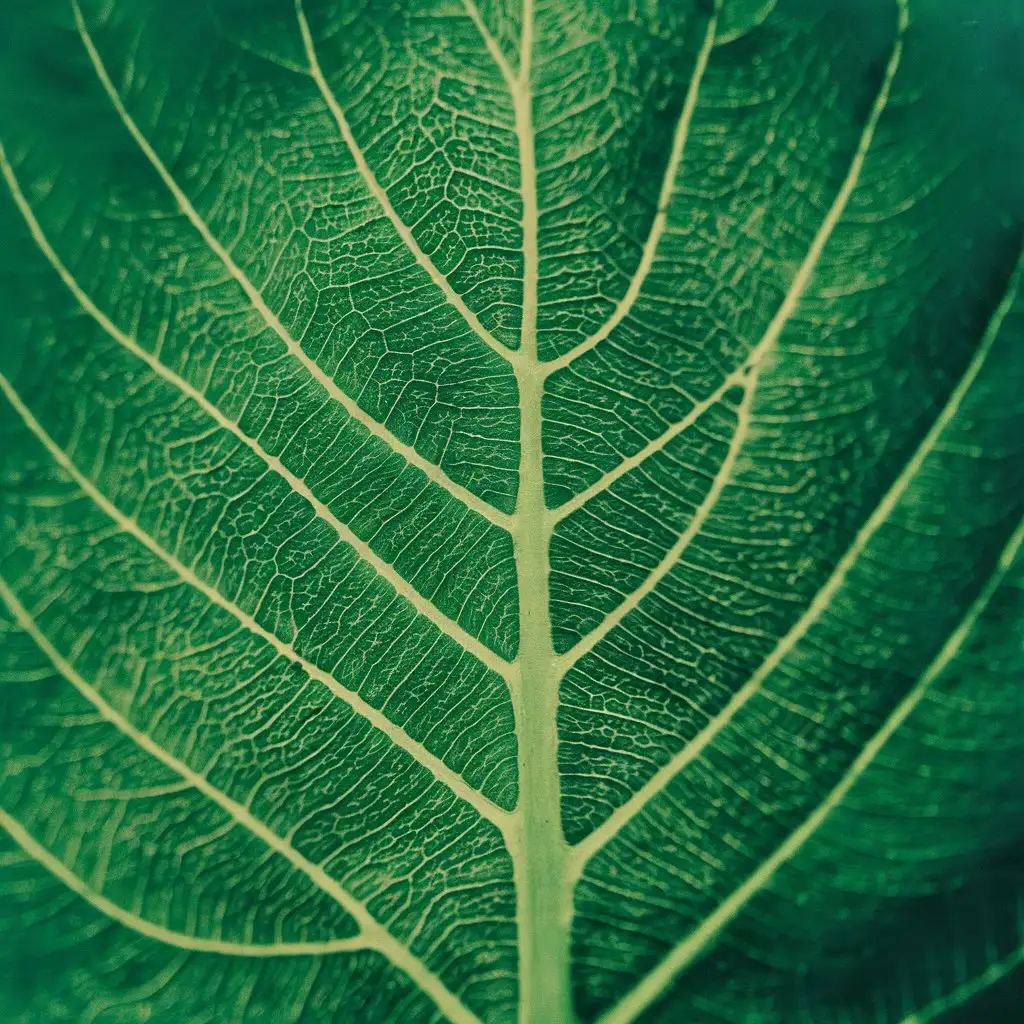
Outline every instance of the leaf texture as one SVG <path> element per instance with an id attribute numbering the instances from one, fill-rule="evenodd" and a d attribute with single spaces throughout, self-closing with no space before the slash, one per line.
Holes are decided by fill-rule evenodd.
<path id="1" fill-rule="evenodd" d="M 1021 3 L 908 0 L 426 0 L 412 4 L 323 0 L 47 0 L 0 10 L 0 599 L 0 1009 L 11 1022 L 277 1022 L 891 1024 L 1014 1020 L 1024 1002 L 1024 821 L 1021 671 L 1024 666 L 1024 136 L 1014 115 L 1024 98 L 1012 44 L 1024 31 Z"/>

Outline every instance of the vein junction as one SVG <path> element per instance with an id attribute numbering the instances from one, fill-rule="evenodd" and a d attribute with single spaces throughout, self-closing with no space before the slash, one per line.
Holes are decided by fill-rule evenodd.
<path id="1" fill-rule="evenodd" d="M 574 888 L 595 855 L 707 748 L 816 619 L 921 462 L 911 463 L 803 618 L 716 719 L 584 840 L 571 848 L 563 836 L 557 721 L 562 680 L 659 587 L 712 519 L 750 437 L 755 390 L 779 338 L 793 319 L 858 183 L 901 58 L 907 14 L 901 2 L 898 38 L 849 167 L 761 337 L 717 385 L 661 433 L 556 508 L 548 508 L 545 491 L 544 408 L 547 381 L 605 342 L 635 313 L 669 230 L 669 212 L 715 41 L 720 4 L 709 19 L 675 129 L 650 230 L 623 295 L 600 327 L 558 357 L 542 362 L 539 343 L 542 260 L 534 95 L 536 14 L 532 0 L 523 3 L 518 69 L 513 66 L 472 0 L 462 0 L 466 16 L 476 28 L 508 91 L 514 108 L 523 232 L 523 292 L 520 348 L 514 350 L 496 338 L 419 242 L 363 151 L 325 69 L 301 0 L 294 6 L 308 71 L 367 190 L 421 270 L 484 347 L 513 369 L 518 390 L 519 442 L 518 492 L 514 514 L 503 512 L 462 484 L 362 408 L 309 353 L 215 232 L 130 113 L 100 55 L 76 1 L 72 0 L 75 20 L 91 65 L 119 119 L 199 237 L 286 351 L 353 421 L 467 509 L 511 535 L 518 586 L 519 651 L 514 660 L 504 658 L 419 590 L 319 499 L 304 479 L 105 313 L 59 257 L 0 146 L 0 170 L 36 243 L 68 291 L 105 334 L 224 430 L 307 503 L 318 518 L 423 618 L 504 681 L 515 708 L 520 796 L 513 812 L 489 798 L 390 717 L 280 637 L 120 508 L 44 427 L 12 382 L 0 375 L 0 389 L 30 432 L 77 487 L 124 533 L 135 539 L 179 580 L 304 671 L 502 833 L 515 872 L 521 1024 L 571 1021 L 570 952 Z M 710 412 L 731 401 L 735 407 L 735 428 L 701 503 L 642 584 L 564 651 L 555 648 L 551 595 L 552 541 L 556 528 L 659 455 Z M 478 1019 L 432 970 L 319 864 L 312 863 L 250 811 L 167 751 L 110 705 L 48 637 L 9 584 L 0 582 L 0 598 L 61 674 L 109 721 L 291 863 L 356 918 L 362 931 L 356 939 L 267 946 L 199 939 L 148 923 L 86 885 L 11 815 L 0 811 L 0 822 L 23 848 L 91 904 L 130 929 L 184 949 L 244 956 L 326 955 L 373 947 L 391 958 L 458 1024 Z M 632 1022 L 703 951 L 834 807 L 956 651 L 945 650 L 837 787 L 799 830 L 603 1019 L 608 1024 Z M 1019 530 L 1011 545 L 1013 556 L 1022 542 Z"/>

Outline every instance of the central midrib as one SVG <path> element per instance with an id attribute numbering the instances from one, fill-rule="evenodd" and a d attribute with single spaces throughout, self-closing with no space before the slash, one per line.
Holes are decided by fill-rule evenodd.
<path id="1" fill-rule="evenodd" d="M 538 291 L 538 217 L 532 103 L 530 88 L 533 17 L 531 0 L 524 2 L 519 73 L 513 91 L 520 158 L 520 173 L 523 208 L 523 309 L 520 356 L 515 363 L 520 405 L 521 456 L 518 498 L 513 531 L 520 611 L 519 685 L 517 689 L 520 785 L 517 841 L 512 852 L 515 866 L 520 963 L 519 1024 L 563 1024 L 572 1020 L 569 974 L 570 889 L 565 883 L 569 849 L 562 836 L 557 748 L 558 675 L 552 639 L 548 582 L 551 527 L 545 508 L 542 439 L 542 404 L 545 370 L 538 358 L 537 337 Z"/>

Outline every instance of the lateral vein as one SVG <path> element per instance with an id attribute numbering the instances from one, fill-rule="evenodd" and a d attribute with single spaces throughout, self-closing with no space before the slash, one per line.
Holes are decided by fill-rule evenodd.
<path id="1" fill-rule="evenodd" d="M 721 495 L 731 478 L 738 457 L 749 430 L 751 404 L 756 387 L 756 372 L 748 382 L 739 411 L 737 428 L 732 437 L 727 454 L 715 476 L 712 485 L 684 531 L 640 586 L 635 590 L 596 627 L 557 659 L 559 676 L 563 677 L 579 660 L 591 650 L 653 591 L 678 562 L 687 548 L 703 527 L 715 508 Z"/>
<path id="2" fill-rule="evenodd" d="M 669 208 L 675 188 L 676 178 L 682 163 L 691 125 L 696 108 L 701 84 L 714 46 L 718 15 L 718 4 L 710 18 L 704 40 L 698 53 L 685 99 L 674 133 L 673 142 L 658 198 L 655 215 L 642 252 L 641 258 L 625 292 L 612 313 L 593 334 L 561 356 L 544 364 L 544 373 L 550 374 L 567 366 L 609 336 L 616 327 L 628 316 L 639 296 L 655 260 L 659 243 L 666 227 Z"/>
<path id="3" fill-rule="evenodd" d="M 727 387 L 739 384 L 748 378 L 745 401 L 750 402 L 765 359 L 794 313 L 813 276 L 825 247 L 841 217 L 857 184 L 878 124 L 888 102 L 892 85 L 903 53 L 903 40 L 908 21 L 906 0 L 899 0 L 899 16 L 895 41 L 880 87 L 866 122 L 846 175 L 779 307 L 761 338 L 744 361 L 702 405 L 700 411 L 717 395 L 724 394 Z M 724 488 L 726 471 L 732 472 L 732 464 L 727 459 L 716 477 L 712 490 L 716 498 Z M 575 662 L 574 652 L 588 643 L 588 636 L 562 657 L 569 668 Z M 684 428 L 678 424 L 647 448 L 656 450 L 670 439 L 667 435 L 673 430 L 677 433 Z M 650 591 L 650 578 L 628 599 L 627 604 L 638 594 L 643 596 Z M 705 520 L 713 509 L 706 499 L 702 506 Z M 689 423 L 699 412 L 692 410 L 680 423 Z M 655 571 L 664 573 L 669 567 L 664 560 Z M 597 482 L 591 490 L 599 490 L 603 480 Z M 689 527 L 684 535 L 693 535 Z M 681 548 L 679 542 L 671 549 Z M 604 629 L 603 623 L 595 632 Z"/>
<path id="4" fill-rule="evenodd" d="M 395 209 L 386 191 L 377 179 L 366 160 L 365 156 L 354 135 L 342 108 L 322 71 L 310 28 L 303 9 L 302 0 L 295 0 L 296 13 L 311 74 L 330 112 L 363 180 L 417 263 L 426 270 L 434 284 L 441 290 L 449 304 L 458 311 L 467 324 L 487 345 L 507 362 L 515 364 L 516 353 L 500 342 L 491 334 L 417 242 L 411 230 Z"/>
<path id="5" fill-rule="evenodd" d="M 1018 292 L 1024 269 L 1024 260 L 1018 265 L 1008 290 L 991 318 L 974 357 L 939 415 L 909 461 L 861 528 L 825 583 L 818 591 L 805 611 L 746 682 L 709 724 L 627 801 L 614 811 L 601 826 L 575 847 L 574 864 L 578 877 L 588 860 L 623 828 L 724 730 L 740 711 L 762 688 L 768 677 L 821 617 L 878 529 L 885 523 L 960 407 L 968 391 L 980 373 Z"/>
<path id="6" fill-rule="evenodd" d="M 194 572 L 141 528 L 136 521 L 122 512 L 78 468 L 67 454 L 44 429 L 4 375 L 0 373 L 0 389 L 31 432 L 75 483 L 120 529 L 137 540 L 172 570 L 180 579 L 230 615 L 243 627 L 261 638 L 282 656 L 300 665 L 309 676 L 315 679 L 425 768 L 438 780 L 504 832 L 512 815 L 474 789 L 447 765 L 356 693 L 342 686 L 329 674 L 300 655 L 291 644 L 286 644 Z"/>
<path id="7" fill-rule="evenodd" d="M 472 20 L 487 48 L 489 53 L 502 74 L 514 103 L 518 103 L 520 88 L 517 76 L 501 49 L 497 41 L 487 27 L 476 4 L 471 0 L 463 0 L 463 5 L 468 16 Z"/>
<path id="8" fill-rule="evenodd" d="M 327 955 L 367 948 L 368 942 L 360 935 L 318 942 L 301 941 L 260 944 L 197 937 L 153 923 L 125 909 L 92 888 L 32 836 L 15 817 L 0 808 L 0 824 L 27 855 L 40 864 L 63 884 L 104 916 L 137 933 L 161 943 L 189 951 L 229 956 L 259 958 Z"/>
<path id="9" fill-rule="evenodd" d="M 102 716 L 142 749 L 165 765 L 227 813 L 231 818 L 287 860 L 350 914 L 360 927 L 365 945 L 378 950 L 404 971 L 458 1024 L 482 1024 L 424 963 L 387 931 L 369 912 L 364 904 L 353 896 L 321 867 L 308 859 L 245 808 L 158 744 L 107 703 L 102 697 L 55 648 L 4 580 L 0 577 L 0 597 L 9 608 L 17 623 L 36 644 L 56 668 Z"/>
<path id="10" fill-rule="evenodd" d="M 306 483 L 226 416 L 198 390 L 174 372 L 114 324 L 84 290 L 54 250 L 26 198 L 0 142 L 0 170 L 35 242 L 78 303 L 100 326 L 106 333 L 181 393 L 194 402 L 221 427 L 227 430 L 248 448 L 270 469 L 285 479 L 294 491 L 304 498 L 322 520 L 420 614 L 427 618 L 446 635 L 508 681 L 511 665 L 464 629 L 459 623 L 443 613 L 402 577 L 393 566 L 382 559 L 323 503 L 313 493 Z"/>
<path id="11" fill-rule="evenodd" d="M 678 974 L 693 964 L 752 899 L 769 884 L 780 867 L 797 854 L 868 769 L 884 746 L 911 714 L 969 637 L 978 619 L 1012 566 L 1024 540 L 1024 520 L 1020 520 L 986 585 L 972 603 L 958 626 L 917 682 L 874 735 L 837 784 L 797 829 L 793 831 L 771 856 L 738 887 L 611 1011 L 600 1018 L 598 1024 L 629 1024 L 660 995 Z"/>
<path id="12" fill-rule="evenodd" d="M 260 292 L 213 233 L 129 113 L 111 79 L 88 30 L 77 0 L 70 0 L 79 33 L 98 79 L 129 133 L 173 196 L 179 208 L 210 249 L 242 289 L 255 310 L 282 341 L 290 353 L 349 415 L 406 460 L 459 500 L 497 525 L 507 529 L 509 517 L 475 495 L 462 485 L 453 481 L 442 468 L 431 463 L 366 412 L 305 352 L 266 303 Z"/>
<path id="13" fill-rule="evenodd" d="M 745 382 L 753 368 L 751 361 L 747 359 L 741 367 L 729 374 L 715 390 L 703 399 L 695 403 L 686 415 L 634 454 L 621 462 L 613 469 L 604 474 L 590 486 L 549 513 L 550 518 L 556 524 L 582 507 L 598 494 L 606 490 L 620 478 L 641 465 L 650 457 L 663 449 L 678 435 L 691 427 L 699 417 L 720 400 L 728 390 Z"/>
<path id="14" fill-rule="evenodd" d="M 1024 945 L 1020 945 L 1008 955 L 992 963 L 978 975 L 961 983 L 944 996 L 932 1000 L 925 1006 L 901 1020 L 898 1024 L 929 1024 L 950 1010 L 963 1005 L 987 988 L 996 984 L 1014 970 L 1024 964 Z"/>
<path id="15" fill-rule="evenodd" d="M 896 40 L 878 93 L 866 122 L 846 176 L 819 228 L 779 307 L 762 336 L 739 367 L 730 373 L 712 394 L 698 403 L 682 420 L 675 424 L 629 459 L 626 464 L 611 471 L 578 496 L 554 511 L 557 519 L 573 511 L 624 473 L 642 463 L 646 457 L 660 450 L 733 385 L 742 383 L 745 377 L 759 366 L 779 337 L 795 311 L 811 279 L 826 245 L 841 217 L 858 182 L 879 121 L 888 103 L 892 85 L 903 52 L 903 39 L 908 22 L 906 0 L 899 0 L 899 18 Z"/>

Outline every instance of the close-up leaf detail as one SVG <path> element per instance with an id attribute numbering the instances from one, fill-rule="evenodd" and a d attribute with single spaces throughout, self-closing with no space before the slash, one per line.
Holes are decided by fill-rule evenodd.
<path id="1" fill-rule="evenodd" d="M 632 1024 L 987 1024 L 1024 1018 L 1024 2 L 1001 0 L 5 0 L 0 16 L 0 1017 L 11 1024 Z"/>

